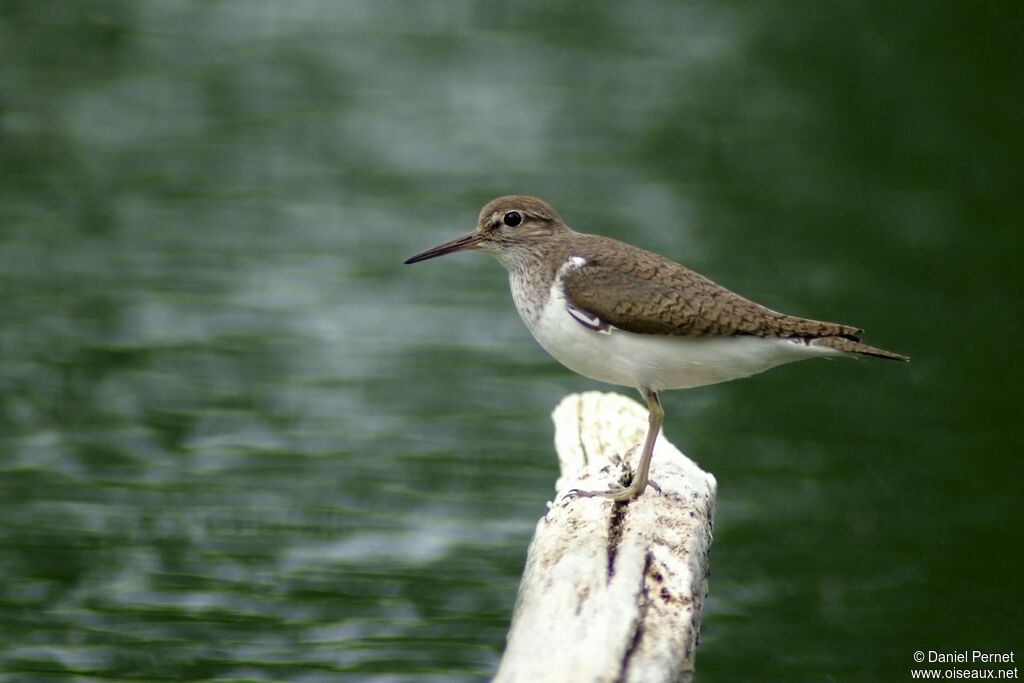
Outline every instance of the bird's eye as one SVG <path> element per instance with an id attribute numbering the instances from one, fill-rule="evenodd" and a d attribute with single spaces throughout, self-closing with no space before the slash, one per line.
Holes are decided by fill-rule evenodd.
<path id="1" fill-rule="evenodd" d="M 515 211 L 510 211 L 505 213 L 503 217 L 503 222 L 506 226 L 511 227 L 515 227 L 521 224 L 522 220 L 522 216 L 519 212 Z"/>

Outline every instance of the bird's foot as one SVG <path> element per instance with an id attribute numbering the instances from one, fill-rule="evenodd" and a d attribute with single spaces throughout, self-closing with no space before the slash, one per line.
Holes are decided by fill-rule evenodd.
<path id="1" fill-rule="evenodd" d="M 660 494 L 662 491 L 660 486 L 652 480 L 647 479 L 642 481 L 635 479 L 627 486 L 614 486 L 608 490 L 604 491 L 587 491 L 579 489 L 571 489 L 563 498 L 570 499 L 578 497 L 602 497 L 611 499 L 617 502 L 626 502 L 632 500 L 642 494 L 648 485 Z"/>

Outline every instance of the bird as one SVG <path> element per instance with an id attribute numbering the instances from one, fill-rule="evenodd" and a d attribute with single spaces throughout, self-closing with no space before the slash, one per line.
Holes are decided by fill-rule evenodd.
<path id="1" fill-rule="evenodd" d="M 654 448 L 665 414 L 659 395 L 664 391 L 708 385 L 750 376 L 782 364 L 816 357 L 863 356 L 908 362 L 908 357 L 863 343 L 858 327 L 787 315 L 762 306 L 665 257 L 609 237 L 573 231 L 549 203 L 528 195 L 507 195 L 492 200 L 481 209 L 474 230 L 405 259 L 407 265 L 461 251 L 478 250 L 491 253 L 508 272 L 512 297 L 519 315 L 539 345 L 564 366 L 582 376 L 608 384 L 636 388 L 648 405 L 648 428 L 635 472 L 627 483 L 601 491 L 571 490 L 572 496 L 608 498 L 625 503 L 641 495 L 649 487 L 661 490 L 649 477 Z"/>

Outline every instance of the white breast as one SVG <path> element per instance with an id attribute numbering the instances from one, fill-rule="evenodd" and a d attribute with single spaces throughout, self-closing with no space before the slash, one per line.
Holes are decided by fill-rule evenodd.
<path id="1" fill-rule="evenodd" d="M 533 336 L 547 352 L 568 368 L 586 377 L 611 384 L 655 390 L 680 389 L 722 382 L 755 374 L 778 365 L 803 359 L 842 353 L 825 347 L 810 346 L 798 340 L 745 335 L 729 337 L 690 337 L 631 333 L 614 327 L 600 331 L 578 319 L 579 311 L 571 311 L 563 292 L 562 277 L 572 269 L 584 266 L 586 261 L 579 257 L 573 257 L 563 265 L 544 300 L 537 296 L 527 297 L 528 289 L 512 275 L 512 290 L 517 309 Z"/>

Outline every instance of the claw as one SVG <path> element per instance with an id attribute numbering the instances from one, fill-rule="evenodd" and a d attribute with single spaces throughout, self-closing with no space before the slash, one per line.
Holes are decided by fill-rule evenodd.
<path id="1" fill-rule="evenodd" d="M 641 495 L 646 487 L 650 486 L 660 494 L 662 489 L 654 482 L 649 480 L 641 485 L 639 481 L 635 481 L 626 487 L 614 487 L 604 491 L 590 491 L 578 489 L 571 489 L 562 499 L 570 499 L 578 497 L 599 497 L 608 498 L 617 502 L 626 502 L 634 499 Z"/>

